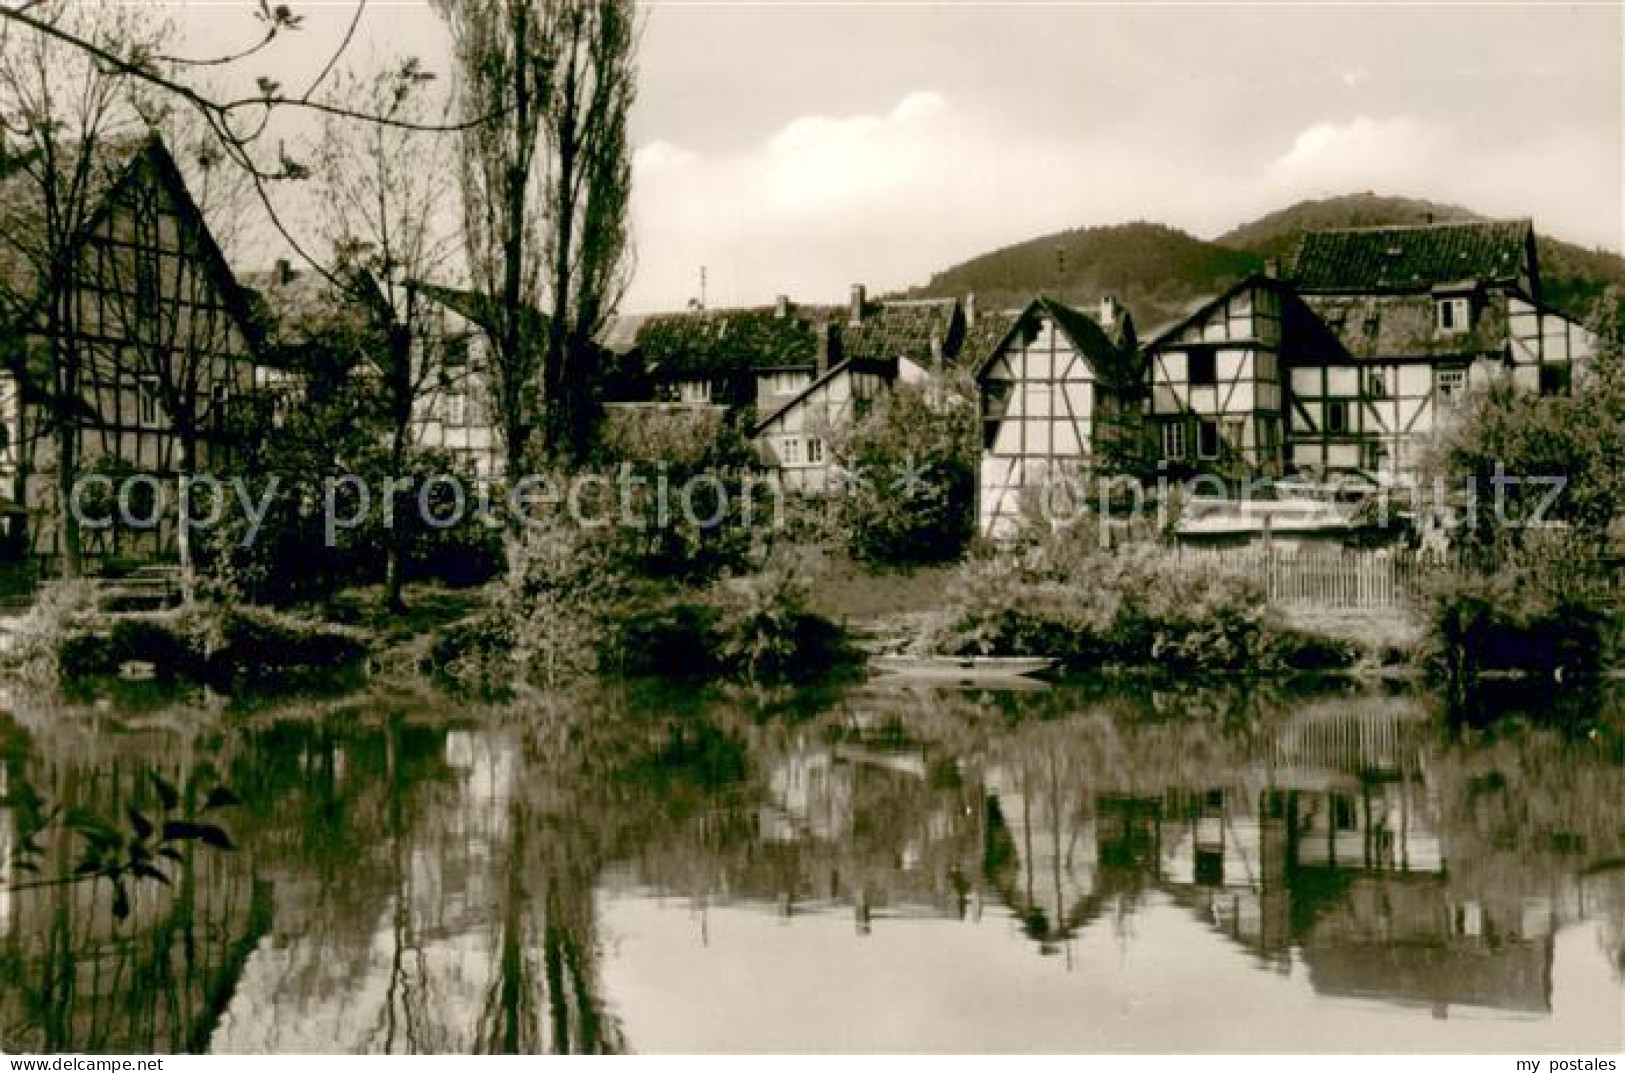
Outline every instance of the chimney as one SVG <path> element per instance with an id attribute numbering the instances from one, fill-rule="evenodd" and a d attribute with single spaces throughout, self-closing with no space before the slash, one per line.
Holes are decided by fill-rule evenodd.
<path id="1" fill-rule="evenodd" d="M 273 282 L 278 286 L 285 286 L 293 280 L 293 271 L 290 261 L 284 258 L 275 260 L 273 272 Z"/>
<path id="2" fill-rule="evenodd" d="M 1117 319 L 1117 302 L 1114 297 L 1108 295 L 1101 298 L 1099 306 L 1098 320 L 1101 326 L 1109 332 L 1113 329 Z"/>
<path id="3" fill-rule="evenodd" d="M 969 293 L 966 298 L 963 306 L 965 319 L 967 327 L 974 327 L 976 319 L 976 298 L 974 293 Z"/>
<path id="4" fill-rule="evenodd" d="M 1273 259 L 1266 259 L 1264 263 L 1263 273 L 1266 278 L 1274 279 L 1279 277 L 1280 266 L 1278 260 Z"/>
<path id="5" fill-rule="evenodd" d="M 863 284 L 853 284 L 851 288 L 850 311 L 849 323 L 856 325 L 862 322 L 864 315 L 864 307 L 866 303 L 866 290 Z"/>
<path id="6" fill-rule="evenodd" d="M 834 325 L 825 320 L 818 324 L 817 335 L 817 344 L 815 378 L 823 376 L 829 369 L 832 363 L 834 343 L 833 339 Z"/>
<path id="7" fill-rule="evenodd" d="M 776 296 L 775 307 L 775 317 L 778 319 L 784 319 L 788 316 L 790 303 L 788 295 L 780 295 Z"/>

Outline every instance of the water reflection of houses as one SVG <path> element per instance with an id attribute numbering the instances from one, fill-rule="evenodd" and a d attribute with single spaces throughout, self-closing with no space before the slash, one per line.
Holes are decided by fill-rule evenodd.
<path id="1" fill-rule="evenodd" d="M 973 886 L 979 867 L 980 832 L 975 789 L 962 781 L 952 765 L 938 765 L 919 747 L 794 737 L 762 747 L 758 780 L 745 790 L 616 865 L 608 879 L 612 886 L 647 887 L 690 894 L 701 907 L 714 901 L 759 904 L 785 916 L 832 908 L 851 909 L 858 932 L 865 933 L 882 917 L 966 915 L 974 911 Z"/>
<path id="2" fill-rule="evenodd" d="M 1143 779 L 1131 749 L 1082 741 L 1069 751 L 1096 761 L 1068 766 L 1066 744 L 1049 742 L 1024 764 L 994 766 L 985 773 L 988 877 L 1027 932 L 1047 953 L 1061 947 L 1077 930 L 1157 889 L 1283 974 L 1302 964 L 1318 992 L 1426 1005 L 1442 1012 L 1454 1004 L 1530 1012 L 1549 1010 L 1554 904 L 1453 885 L 1425 763 L 1422 716 L 1404 707 L 1328 705 L 1311 707 L 1280 726 L 1237 747 L 1201 773 L 1172 776 L 1160 787 Z"/>

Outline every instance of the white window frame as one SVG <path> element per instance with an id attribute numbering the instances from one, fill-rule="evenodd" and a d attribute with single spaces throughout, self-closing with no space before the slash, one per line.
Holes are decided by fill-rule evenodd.
<path id="1" fill-rule="evenodd" d="M 442 419 L 444 424 L 448 426 L 461 426 L 466 423 L 467 415 L 467 394 L 458 387 L 450 387 L 445 390 L 442 400 Z"/>
<path id="2" fill-rule="evenodd" d="M 1162 446 L 1164 459 L 1171 461 L 1182 461 L 1186 458 L 1185 425 L 1183 419 L 1164 423 L 1162 427 Z"/>
<path id="3" fill-rule="evenodd" d="M 788 435 L 780 437 L 779 444 L 779 456 L 781 464 L 787 467 L 795 467 L 803 465 L 802 456 L 802 442 L 799 436 Z"/>
<path id="4" fill-rule="evenodd" d="M 712 402 L 712 382 L 708 379 L 685 379 L 678 381 L 677 388 L 678 398 L 680 402 L 691 405 L 706 405 Z"/>
<path id="5" fill-rule="evenodd" d="M 1467 386 L 1467 370 L 1462 367 L 1439 367 L 1434 370 L 1434 384 L 1435 394 L 1441 405 L 1456 406 L 1465 394 Z"/>
<path id="6" fill-rule="evenodd" d="M 1464 297 L 1447 297 L 1436 300 L 1436 327 L 1440 333 L 1452 335 L 1467 332 L 1471 325 L 1471 308 L 1469 299 Z"/>
<path id="7" fill-rule="evenodd" d="M 805 457 L 808 465 L 822 465 L 825 460 L 824 442 L 820 437 L 810 436 L 805 439 Z"/>

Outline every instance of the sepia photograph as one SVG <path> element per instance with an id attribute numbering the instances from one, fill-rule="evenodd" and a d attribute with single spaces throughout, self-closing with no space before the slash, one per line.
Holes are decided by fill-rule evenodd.
<path id="1" fill-rule="evenodd" d="M 0 1072 L 121 1073 L 253 1066 L 258 1056 L 650 1055 L 789 1056 L 1090 1055 L 1110 1072 L 1189 1060 L 1290 1070 L 1302 1055 L 1498 1073 L 1619 1073 L 1625 1046 L 1625 4 L 1599 0 L 0 0 Z"/>

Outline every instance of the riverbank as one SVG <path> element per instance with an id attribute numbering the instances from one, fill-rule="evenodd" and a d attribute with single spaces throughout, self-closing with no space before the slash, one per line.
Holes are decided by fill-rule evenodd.
<path id="1" fill-rule="evenodd" d="M 780 553 L 773 566 L 704 584 L 654 579 L 579 580 L 575 563 L 563 589 L 556 568 L 519 601 L 505 578 L 477 589 L 420 583 L 407 588 L 404 610 L 391 608 L 380 585 L 343 590 L 323 602 L 279 611 L 216 603 L 133 615 L 96 612 L 82 585 L 47 586 L 35 608 L 13 623 L 14 646 L 0 658 L 5 673 L 60 685 L 118 676 L 275 691 L 334 676 L 417 679 L 459 689 L 558 682 L 586 675 L 805 685 L 831 673 L 859 673 L 869 653 L 1035 656 L 1056 659 L 1064 673 L 1166 674 L 1265 677 L 1308 673 L 1366 677 L 1422 677 L 1435 670 L 1423 605 L 1379 609 L 1271 607 L 1247 578 L 1193 567 L 1153 547 L 1084 552 L 1048 547 L 1021 558 L 982 558 L 951 565 L 879 570 L 815 545 Z"/>

